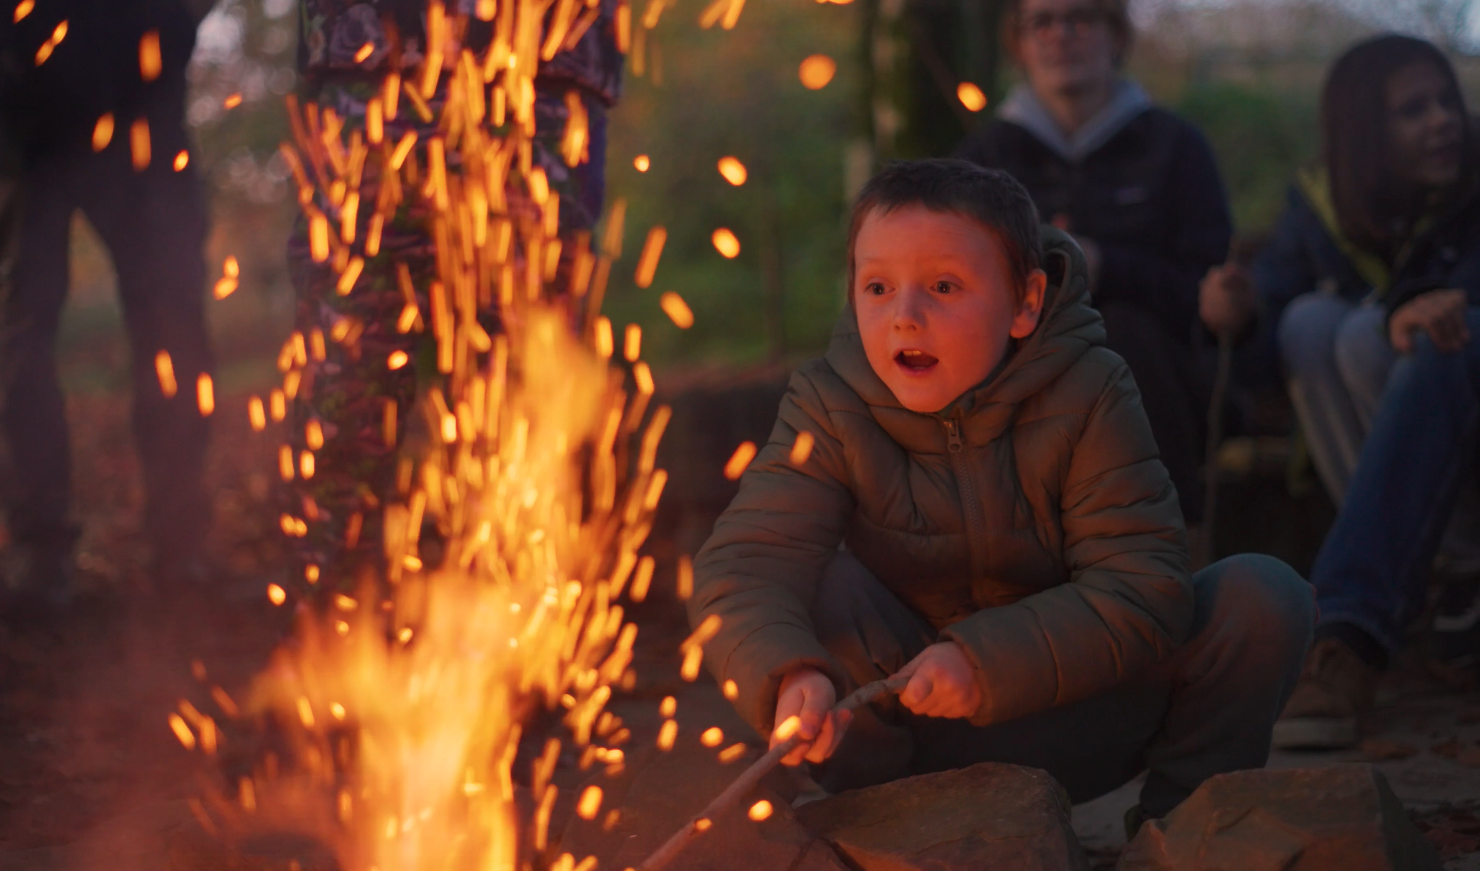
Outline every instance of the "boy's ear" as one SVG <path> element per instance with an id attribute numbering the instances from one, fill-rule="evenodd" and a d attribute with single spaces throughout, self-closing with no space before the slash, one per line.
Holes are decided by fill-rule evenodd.
<path id="1" fill-rule="evenodd" d="M 1040 319 L 1047 286 L 1047 276 L 1043 269 L 1035 269 L 1027 278 L 1025 291 L 1022 302 L 1019 306 L 1010 329 L 1010 337 L 1021 340 L 1028 337 L 1036 328 Z"/>

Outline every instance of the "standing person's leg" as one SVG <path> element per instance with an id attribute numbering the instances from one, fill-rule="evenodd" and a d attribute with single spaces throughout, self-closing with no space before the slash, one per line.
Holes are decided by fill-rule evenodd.
<path id="1" fill-rule="evenodd" d="M 197 402 L 197 379 L 213 373 L 213 356 L 205 319 L 206 277 L 203 248 L 208 220 L 201 186 L 193 168 L 178 173 L 160 162 L 137 174 L 120 153 L 99 156 L 100 178 L 84 201 L 84 209 L 113 256 L 130 344 L 133 397 L 133 430 L 146 488 L 145 529 L 154 550 L 155 567 L 164 581 L 203 580 L 203 544 L 210 527 L 211 505 L 203 480 L 210 427 Z M 165 397 L 155 363 L 160 352 L 168 353 L 178 390 L 173 397 Z"/>
<path id="2" fill-rule="evenodd" d="M 1190 347 L 1177 343 L 1162 327 L 1152 314 L 1136 306 L 1112 303 L 1099 308 L 1106 325 L 1107 345 L 1126 361 L 1140 391 L 1143 405 L 1160 453 L 1160 458 L 1177 490 L 1183 516 L 1190 526 L 1201 521 L 1203 485 L 1200 469 L 1203 459 L 1207 399 L 1195 386 L 1195 365 Z"/>
<path id="3" fill-rule="evenodd" d="M 1336 339 L 1342 325 L 1355 308 L 1354 304 L 1334 295 L 1311 293 L 1296 298 L 1285 310 L 1277 329 L 1281 360 L 1285 371 L 1289 393 L 1318 474 L 1333 500 L 1339 502 L 1343 497 L 1360 449 L 1365 431 L 1360 414 L 1348 390 L 1336 358 Z"/>
<path id="4" fill-rule="evenodd" d="M 1346 746 L 1357 739 L 1357 717 L 1371 705 L 1377 674 L 1400 644 L 1403 617 L 1421 592 L 1453 502 L 1465 449 L 1472 446 L 1480 382 L 1480 343 L 1472 341 L 1459 353 L 1441 354 L 1425 336 L 1419 336 L 1414 353 L 1394 369 L 1341 510 L 1316 559 L 1312 573 L 1322 614 L 1318 638 L 1299 688 L 1281 720 L 1279 740 L 1283 746 Z M 1480 330 L 1480 309 L 1468 312 L 1470 330 Z"/>
<path id="5" fill-rule="evenodd" d="M 74 203 L 72 199 L 74 163 L 57 159 L 24 168 L 17 203 L 19 230 L 11 276 L 0 310 L 0 423 L 9 453 L 8 483 L 3 492 L 11 535 L 18 547 L 23 564 L 14 583 L 24 588 L 19 591 L 49 607 L 62 604 L 70 597 L 71 559 L 79 531 L 70 516 L 72 485 L 68 425 L 56 367 L 56 338 L 68 286 L 68 245 Z"/>

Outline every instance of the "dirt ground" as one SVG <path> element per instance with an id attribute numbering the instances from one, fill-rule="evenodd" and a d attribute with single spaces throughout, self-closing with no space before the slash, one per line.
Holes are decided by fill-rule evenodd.
<path id="1" fill-rule="evenodd" d="M 282 554 L 269 502 L 274 446 L 247 430 L 243 397 L 222 398 L 210 477 L 217 501 L 220 580 L 212 589 L 167 595 L 150 589 L 137 529 L 140 497 L 124 402 L 111 394 L 87 394 L 72 402 L 79 513 L 86 527 L 82 550 L 84 581 L 104 595 L 59 626 L 0 630 L 0 870 L 184 869 L 198 867 L 179 846 L 200 835 L 185 803 L 197 791 L 195 765 L 168 730 L 165 716 L 199 684 L 190 672 L 198 660 L 216 683 L 237 688 L 256 672 L 287 627 L 287 615 L 267 602 L 264 587 L 281 572 Z M 1359 758 L 1378 762 L 1421 826 L 1440 848 L 1450 869 L 1480 869 L 1480 694 L 1450 690 L 1428 678 L 1420 662 L 1406 661 L 1389 676 L 1381 709 L 1368 723 L 1371 740 L 1358 751 L 1318 756 L 1276 754 L 1272 766 L 1322 765 Z M 658 704 L 665 695 L 676 696 L 681 729 L 721 726 L 729 736 L 743 737 L 747 731 L 707 679 L 685 684 L 678 675 L 677 645 L 686 630 L 674 604 L 658 600 L 637 612 L 639 686 L 610 705 L 634 730 L 633 742 L 653 742 L 659 723 Z M 1122 842 L 1120 815 L 1135 799 L 1135 784 L 1075 809 L 1075 827 L 1100 868 L 1110 868 Z M 567 767 L 556 781 L 570 787 L 584 775 Z"/>

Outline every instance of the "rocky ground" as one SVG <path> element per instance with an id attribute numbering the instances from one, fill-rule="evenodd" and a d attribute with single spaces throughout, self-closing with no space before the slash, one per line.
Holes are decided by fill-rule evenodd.
<path id="1" fill-rule="evenodd" d="M 192 762 L 167 729 L 165 716 L 195 684 L 191 663 L 198 661 L 226 687 L 239 686 L 258 669 L 286 626 L 285 614 L 268 603 L 262 591 L 282 563 L 269 504 L 273 446 L 248 433 L 241 401 L 229 397 L 221 401 L 211 476 L 222 526 L 216 543 L 222 581 L 212 590 L 154 591 L 142 568 L 136 521 L 139 496 L 123 401 L 98 394 L 75 401 L 79 509 L 87 527 L 82 554 L 86 583 L 105 595 L 60 625 L 11 628 L 0 634 L 0 870 L 193 869 L 209 865 L 183 845 L 199 844 L 199 833 L 185 803 L 197 790 Z M 1369 740 L 1357 751 L 1328 755 L 1275 754 L 1272 767 L 1326 766 L 1345 761 L 1373 761 L 1387 777 L 1421 831 L 1439 849 L 1448 869 L 1480 869 L 1480 694 L 1445 687 L 1417 661 L 1406 661 L 1389 676 L 1381 709 L 1368 723 Z M 660 599 L 639 612 L 639 685 L 610 706 L 633 728 L 633 748 L 651 746 L 661 720 L 658 709 L 664 696 L 675 696 L 682 742 L 715 725 L 733 739 L 746 737 L 746 730 L 711 683 L 681 681 L 675 651 L 685 629 L 674 606 Z M 1135 783 L 1073 810 L 1073 826 L 1096 868 L 1112 868 L 1124 842 L 1121 814 L 1135 799 Z M 586 776 L 570 765 L 557 772 L 556 783 L 572 788 Z M 833 867 L 815 855 L 790 867 Z M 687 804 L 672 811 L 675 821 L 694 808 Z M 569 817 L 568 801 L 557 812 Z"/>

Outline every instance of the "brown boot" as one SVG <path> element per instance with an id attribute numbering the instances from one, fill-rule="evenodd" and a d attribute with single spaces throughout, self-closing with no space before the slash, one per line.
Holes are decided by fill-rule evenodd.
<path id="1" fill-rule="evenodd" d="M 1373 707 L 1378 672 L 1361 659 L 1349 646 L 1335 638 L 1326 638 L 1317 642 L 1308 653 L 1302 675 L 1273 731 L 1273 746 L 1282 749 L 1340 749 L 1355 745 L 1359 739 L 1358 718 Z"/>

